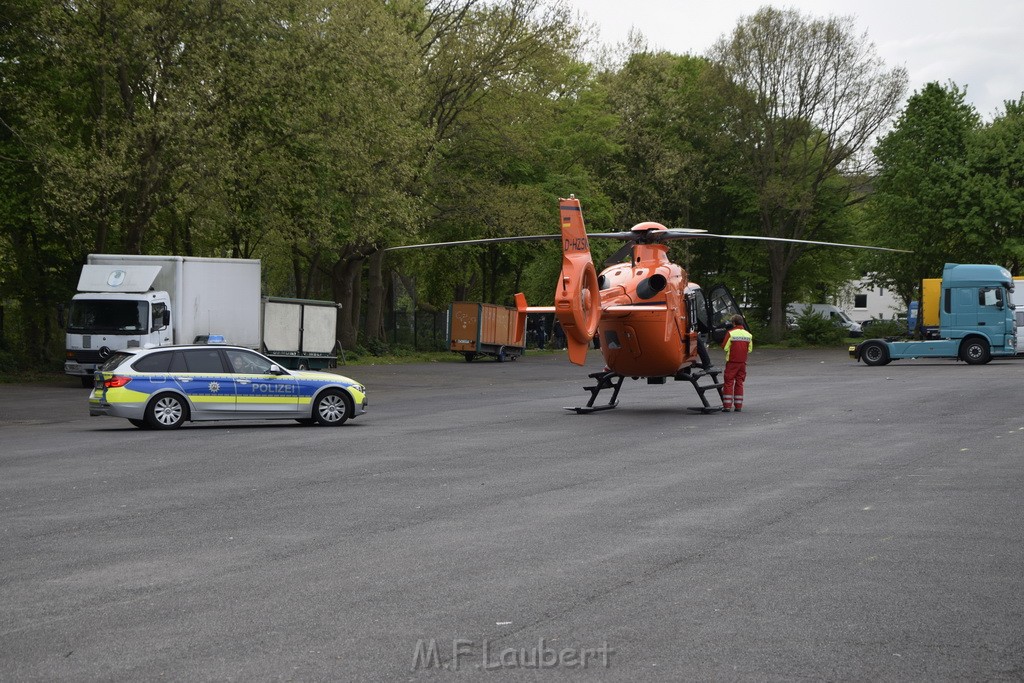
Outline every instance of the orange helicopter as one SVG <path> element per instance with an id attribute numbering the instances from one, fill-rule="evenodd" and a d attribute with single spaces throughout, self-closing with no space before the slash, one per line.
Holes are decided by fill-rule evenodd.
<path id="1" fill-rule="evenodd" d="M 580 414 L 616 408 L 618 394 L 626 377 L 646 379 L 649 384 L 664 384 L 668 379 L 690 382 L 704 405 L 690 409 L 708 414 L 722 409 L 711 405 L 704 394 L 716 389 L 721 399 L 720 369 L 712 368 L 703 348 L 702 334 L 720 342 L 732 315 L 743 316 L 733 296 L 724 285 L 715 285 L 706 296 L 697 284 L 689 281 L 685 269 L 668 260 L 669 240 L 700 238 L 749 239 L 897 251 L 881 247 L 781 238 L 713 234 L 701 229 L 669 229 L 657 222 L 642 222 L 623 232 L 587 234 L 579 200 L 574 195 L 560 200 L 561 234 L 507 237 L 392 247 L 386 250 L 552 239 L 562 239 L 562 266 L 552 306 L 529 306 L 523 293 L 516 294 L 517 321 L 516 338 L 521 338 L 528 313 L 554 313 L 566 334 L 569 361 L 582 366 L 596 333 L 605 363 L 604 370 L 589 375 L 596 383 L 584 389 L 592 394 L 586 406 L 566 407 Z M 590 251 L 589 238 L 619 239 L 628 243 L 606 261 L 607 267 L 598 275 Z M 600 393 L 610 389 L 609 402 L 594 406 Z M 613 263 L 631 253 L 629 262 Z"/>

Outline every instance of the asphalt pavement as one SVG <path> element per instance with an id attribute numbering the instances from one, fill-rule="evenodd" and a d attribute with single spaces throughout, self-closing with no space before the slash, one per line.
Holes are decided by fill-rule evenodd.
<path id="1" fill-rule="evenodd" d="M 583 416 L 562 409 L 585 403 L 586 373 L 600 369 L 601 357 L 592 350 L 586 370 L 570 365 L 562 355 L 528 354 L 515 363 L 486 361 L 341 368 L 369 388 L 369 413 L 339 428 L 248 422 L 202 423 L 171 432 L 139 431 L 121 419 L 88 417 L 87 392 L 73 383 L 0 388 L 0 680 L 562 680 L 1020 680 L 1024 675 L 1024 422 L 1021 397 L 1024 360 L 997 360 L 978 368 L 951 361 L 902 361 L 874 369 L 855 363 L 842 351 L 755 349 L 750 362 L 744 413 L 701 415 L 686 410 L 700 402 L 688 383 L 654 385 L 626 380 L 616 410 Z"/>

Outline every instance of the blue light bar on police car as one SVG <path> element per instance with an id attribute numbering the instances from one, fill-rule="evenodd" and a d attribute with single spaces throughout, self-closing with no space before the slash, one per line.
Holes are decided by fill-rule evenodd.
<path id="1" fill-rule="evenodd" d="M 196 336 L 193 343 L 196 344 L 225 344 L 226 342 L 224 335 L 214 334 L 208 335 L 200 335 Z"/>

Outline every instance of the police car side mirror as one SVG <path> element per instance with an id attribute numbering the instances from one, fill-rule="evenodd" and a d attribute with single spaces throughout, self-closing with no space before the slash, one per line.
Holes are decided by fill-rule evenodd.
<path id="1" fill-rule="evenodd" d="M 285 373 L 280 366 L 276 364 L 272 364 L 269 369 L 269 374 L 274 375 L 281 375 Z"/>

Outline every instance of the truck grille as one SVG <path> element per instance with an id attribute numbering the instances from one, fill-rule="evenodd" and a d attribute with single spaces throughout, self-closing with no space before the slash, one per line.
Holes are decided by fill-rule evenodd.
<path id="1" fill-rule="evenodd" d="M 103 361 L 98 350 L 75 350 L 72 352 L 74 355 L 74 360 L 80 363 L 91 363 L 98 364 Z"/>

